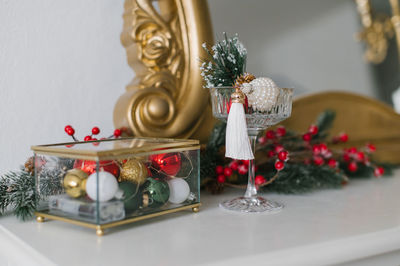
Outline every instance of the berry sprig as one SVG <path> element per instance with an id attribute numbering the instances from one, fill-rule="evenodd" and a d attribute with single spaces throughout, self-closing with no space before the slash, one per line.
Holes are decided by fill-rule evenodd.
<path id="1" fill-rule="evenodd" d="M 92 128 L 91 133 L 90 135 L 86 135 L 84 138 L 84 141 L 94 141 L 98 140 L 95 136 L 99 134 L 100 132 L 100 131 L 99 127 L 96 126 Z M 76 142 L 80 141 L 75 137 L 75 132 L 74 128 L 70 125 L 66 125 L 64 129 L 67 134 L 67 135 L 71 136 L 74 141 Z M 121 129 L 115 129 L 113 135 L 110 136 L 106 138 L 101 138 L 101 140 L 106 139 L 118 138 L 119 137 L 123 134 L 122 133 Z"/>

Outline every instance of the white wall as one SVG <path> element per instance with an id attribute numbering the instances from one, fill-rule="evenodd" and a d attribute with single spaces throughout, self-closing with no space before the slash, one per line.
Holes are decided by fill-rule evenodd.
<path id="1" fill-rule="evenodd" d="M 112 115 L 115 101 L 124 91 L 125 86 L 133 76 L 132 70 L 127 66 L 125 52 L 121 45 L 119 36 L 122 29 L 123 0 L 103 0 L 0 0 L 0 173 L 19 167 L 31 153 L 30 145 L 61 142 L 71 140 L 62 130 L 67 123 L 76 127 L 78 137 L 83 138 L 90 130 L 93 125 L 98 125 L 108 135 L 112 134 L 113 128 Z"/>
<path id="2" fill-rule="evenodd" d="M 93 125 L 100 126 L 106 136 L 113 131 L 112 116 L 115 100 L 123 93 L 125 86 L 133 76 L 132 70 L 127 66 L 125 52 L 121 45 L 119 36 L 122 29 L 123 0 L 0 0 L 0 173 L 17 168 L 31 154 L 30 145 L 60 142 L 71 140 L 63 131 L 65 124 L 71 124 L 76 128 L 81 139 L 88 133 Z M 248 70 L 258 75 L 271 76 L 280 86 L 295 87 L 298 92 L 314 91 L 337 88 L 374 95 L 367 66 L 362 62 L 362 46 L 354 41 L 353 35 L 358 29 L 358 20 L 353 2 L 348 0 L 323 1 L 317 0 L 267 0 L 263 1 L 249 0 L 209 0 L 215 33 L 226 31 L 232 33 L 238 32 L 249 51 Z"/>
<path id="3" fill-rule="evenodd" d="M 374 89 L 369 67 L 363 60 L 363 45 L 355 41 L 354 36 L 360 29 L 358 17 L 354 1 L 344 0 L 327 1 L 315 0 L 262 0 L 209 0 L 209 4 L 215 33 L 221 36 L 224 31 L 231 34 L 238 33 L 240 38 L 248 49 L 248 71 L 260 76 L 267 76 L 276 81 L 279 86 L 295 88 L 297 94 L 334 89 L 347 90 L 372 96 L 376 96 Z"/>

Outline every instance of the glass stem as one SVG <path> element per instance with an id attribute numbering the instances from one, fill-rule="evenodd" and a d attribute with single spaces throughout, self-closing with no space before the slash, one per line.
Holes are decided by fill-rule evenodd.
<path id="1" fill-rule="evenodd" d="M 244 196 L 247 197 L 255 197 L 257 194 L 257 189 L 255 185 L 255 159 L 251 160 L 249 160 L 248 171 L 248 182 L 247 189 Z M 255 148 L 257 139 L 257 135 L 251 134 L 249 134 L 249 137 L 252 149 L 255 158 Z"/>

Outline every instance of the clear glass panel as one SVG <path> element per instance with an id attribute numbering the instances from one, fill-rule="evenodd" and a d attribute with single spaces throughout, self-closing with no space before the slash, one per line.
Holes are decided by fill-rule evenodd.
<path id="1" fill-rule="evenodd" d="M 200 202 L 199 157 L 199 149 L 169 152 L 165 150 L 160 150 L 156 153 L 151 155 L 138 157 L 133 154 L 122 159 L 93 161 L 89 160 L 63 158 L 54 156 L 35 155 L 36 170 L 36 185 L 39 202 L 39 207 L 38 211 L 95 224 L 103 224 L 157 212 L 176 208 Z"/>

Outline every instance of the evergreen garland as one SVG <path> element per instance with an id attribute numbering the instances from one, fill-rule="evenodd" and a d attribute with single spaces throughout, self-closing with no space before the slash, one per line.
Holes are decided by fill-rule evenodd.
<path id="1" fill-rule="evenodd" d="M 257 165 L 258 169 L 255 175 L 262 175 L 266 177 L 273 177 L 276 173 L 274 167 L 275 159 L 267 159 L 267 151 L 272 150 L 278 144 L 284 147 L 284 149 L 289 151 L 291 159 L 288 162 L 283 170 L 279 172 L 277 179 L 269 185 L 260 187 L 262 190 L 288 194 L 297 194 L 309 192 L 319 189 L 333 188 L 337 188 L 341 187 L 349 181 L 349 178 L 367 178 L 374 175 L 374 169 L 371 164 L 359 164 L 357 171 L 353 172 L 348 170 L 346 162 L 339 161 L 339 167 L 332 168 L 325 164 L 321 165 L 308 164 L 304 163 L 304 156 L 312 156 L 310 149 L 305 146 L 301 134 L 289 131 L 281 138 L 279 143 L 273 142 L 268 142 L 265 144 L 258 144 L 257 151 L 261 156 L 257 157 L 256 163 L 261 162 Z M 232 160 L 224 158 L 223 154 L 225 134 L 225 123 L 218 123 L 215 127 L 209 139 L 206 149 L 201 152 L 201 171 L 202 186 L 213 193 L 219 193 L 223 191 L 224 183 L 218 183 L 215 171 L 217 164 L 227 167 Z M 336 113 L 331 110 L 326 110 L 320 114 L 316 120 L 315 124 L 319 129 L 317 134 L 313 135 L 309 145 L 317 144 L 325 142 L 335 119 Z M 247 175 L 241 175 L 235 172 L 228 181 L 227 185 L 233 185 L 234 186 L 247 184 Z M 389 164 L 384 164 L 385 175 L 389 175 L 392 171 L 393 166 Z M 336 153 L 341 154 L 343 151 L 336 150 Z M 302 157 L 301 159 L 295 157 Z"/>
<path id="2" fill-rule="evenodd" d="M 218 41 L 215 45 L 210 48 L 204 42 L 202 46 L 209 56 L 201 60 L 202 64 L 200 68 L 202 72 L 201 74 L 206 83 L 204 87 L 208 88 L 224 86 L 232 86 L 235 82 L 236 78 L 244 74 L 246 70 L 247 51 L 241 42 L 239 40 L 237 35 L 232 38 L 228 38 L 225 32 L 223 41 Z"/>

